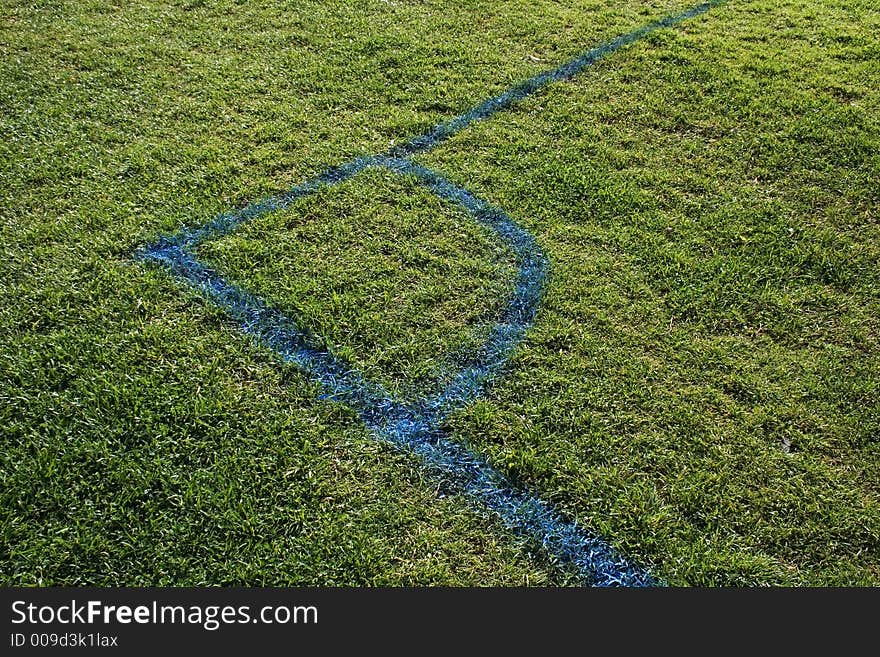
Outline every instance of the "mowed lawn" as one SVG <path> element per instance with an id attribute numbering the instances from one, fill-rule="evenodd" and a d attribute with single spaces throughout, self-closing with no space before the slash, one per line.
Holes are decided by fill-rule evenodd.
<path id="1" fill-rule="evenodd" d="M 446 494 L 413 457 L 374 440 L 349 408 L 323 399 L 306 376 L 245 336 L 218 310 L 159 268 L 131 258 L 138 246 L 295 185 L 331 166 L 386 150 L 516 83 L 690 3 L 682 0 L 484 0 L 117 3 L 0 0 L 0 585 L 562 585 L 574 583 L 541 550 L 462 497 Z M 551 264 L 534 328 L 485 396 L 449 418 L 450 435 L 670 585 L 880 585 L 880 8 L 874 0 L 731 0 L 681 25 L 657 32 L 415 158 L 503 211 L 533 234 Z M 416 394 L 475 346 L 511 288 L 515 264 L 495 238 L 408 178 L 375 170 L 359 175 L 199 248 L 201 257 L 326 340 L 333 352 L 402 397 Z"/>

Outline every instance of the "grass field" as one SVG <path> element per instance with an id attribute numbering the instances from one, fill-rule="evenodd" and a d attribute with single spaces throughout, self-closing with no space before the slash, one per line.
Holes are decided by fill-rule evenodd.
<path id="1" fill-rule="evenodd" d="M 349 407 L 321 399 L 306 376 L 242 334 L 220 310 L 131 254 L 145 243 L 293 185 L 354 157 L 380 153 L 534 74 L 554 67 L 600 43 L 693 3 L 680 0 L 471 0 L 125 3 L 0 0 L 0 585 L 571 585 L 542 551 L 460 496 L 444 494 L 415 458 L 374 440 Z M 414 158 L 502 210 L 532 233 L 549 260 L 549 274 L 534 327 L 487 394 L 449 418 L 450 435 L 670 585 L 880 585 L 880 9 L 874 0 L 731 0 L 683 24 L 654 33 Z M 475 343 L 512 284 L 513 264 L 490 234 L 406 178 L 371 170 L 201 247 L 200 256 L 322 337 L 335 353 L 402 395 L 413 394 Z"/>

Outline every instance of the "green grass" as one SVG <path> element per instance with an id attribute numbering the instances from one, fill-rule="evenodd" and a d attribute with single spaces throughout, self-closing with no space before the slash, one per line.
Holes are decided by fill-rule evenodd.
<path id="1" fill-rule="evenodd" d="M 539 554 L 458 497 L 441 497 L 414 459 L 373 441 L 348 408 L 322 401 L 305 377 L 241 335 L 220 312 L 175 284 L 165 272 L 130 260 L 137 245 L 297 183 L 328 166 L 384 150 L 520 80 L 689 2 L 589 1 L 358 2 L 120 4 L 4 1 L 0 20 L 0 584 L 506 585 L 567 583 Z M 556 84 L 512 110 L 469 129 L 420 159 L 530 228 L 550 260 L 550 276 L 534 328 L 490 393 L 451 418 L 452 435 L 674 585 L 880 585 L 880 12 L 872 0 L 734 0 L 704 16 L 623 49 L 568 83 Z M 202 248 L 216 265 L 287 311 L 374 377 L 407 390 L 439 372 L 491 313 L 509 279 L 509 262 L 489 236 L 405 178 L 370 172 Z"/>
<path id="2" fill-rule="evenodd" d="M 534 230 L 553 264 L 550 284 L 534 330 L 506 380 L 456 419 L 455 429 L 523 480 L 647 561 L 675 584 L 877 584 L 880 580 L 880 408 L 880 98 L 879 13 L 855 2 L 732 3 L 674 31 L 662 32 L 509 114 L 461 135 L 425 159 L 494 202 Z"/>
<path id="3" fill-rule="evenodd" d="M 514 257 L 488 229 L 481 228 L 466 211 L 440 199 L 414 180 L 384 169 L 372 169 L 345 182 L 300 199 L 284 211 L 262 217 L 233 234 L 200 246 L 198 254 L 242 287 L 274 302 L 299 319 L 299 327 L 327 343 L 336 357 L 351 363 L 369 378 L 384 383 L 387 390 L 404 397 L 429 391 L 433 382 L 446 380 L 456 369 L 456 357 L 475 349 L 512 290 L 515 267 Z"/>

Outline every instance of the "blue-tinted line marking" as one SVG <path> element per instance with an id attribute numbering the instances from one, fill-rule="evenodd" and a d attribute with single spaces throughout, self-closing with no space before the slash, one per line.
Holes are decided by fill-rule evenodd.
<path id="1" fill-rule="evenodd" d="M 226 281 L 221 274 L 200 262 L 191 251 L 195 243 L 180 234 L 157 242 L 137 252 L 139 258 L 161 263 L 176 276 L 227 312 L 245 333 L 304 371 L 322 388 L 322 397 L 343 403 L 351 407 L 373 435 L 418 456 L 428 471 L 438 478 L 446 489 L 463 494 L 496 513 L 507 527 L 538 542 L 562 568 L 575 571 L 581 582 L 596 586 L 646 586 L 654 583 L 649 574 L 631 564 L 599 538 L 566 519 L 539 498 L 514 486 L 510 480 L 465 446 L 451 439 L 444 425 L 449 414 L 477 397 L 487 382 L 498 373 L 533 321 L 548 263 L 530 235 L 500 211 L 445 180 L 439 174 L 406 160 L 374 158 L 368 166 L 382 167 L 414 177 L 440 197 L 460 205 L 480 223 L 495 231 L 514 253 L 520 266 L 516 288 L 482 348 L 440 394 L 409 403 L 395 399 L 379 384 L 368 380 L 299 328 L 294 321 L 254 295 Z"/>
<path id="2" fill-rule="evenodd" d="M 417 455 L 443 485 L 476 501 L 496 513 L 508 528 L 541 544 L 555 562 L 566 569 L 574 569 L 583 583 L 596 586 L 650 586 L 658 583 L 650 574 L 627 560 L 600 538 L 566 518 L 538 497 L 518 488 L 484 459 L 450 437 L 444 426 L 449 414 L 477 399 L 491 380 L 497 376 L 534 321 L 548 267 L 547 260 L 531 235 L 501 211 L 408 158 L 426 151 L 476 121 L 490 117 L 553 82 L 568 79 L 597 60 L 656 31 L 703 13 L 726 0 L 711 0 L 683 12 L 666 17 L 611 40 L 554 69 L 531 78 L 383 155 L 360 158 L 329 170 L 285 192 L 223 214 L 200 227 L 187 228 L 136 251 L 136 258 L 160 263 L 179 279 L 225 310 L 246 334 L 305 372 L 322 390 L 321 396 L 350 406 L 374 436 Z M 447 385 L 415 402 L 395 400 L 380 384 L 369 380 L 349 364 L 335 357 L 320 339 L 305 332 L 290 318 L 247 291 L 228 282 L 220 273 L 200 262 L 193 252 L 200 243 L 226 235 L 254 218 L 288 208 L 295 200 L 349 179 L 371 166 L 414 177 L 435 195 L 467 211 L 474 220 L 495 233 L 514 254 L 518 269 L 515 287 L 482 346 L 476 350 Z"/>
<path id="3" fill-rule="evenodd" d="M 406 157 L 429 150 L 448 138 L 476 121 L 488 118 L 500 111 L 507 109 L 535 92 L 552 83 L 569 79 L 602 58 L 615 52 L 621 48 L 631 44 L 660 29 L 667 28 L 704 13 L 727 0 L 709 0 L 682 12 L 666 16 L 606 42 L 561 65 L 555 69 L 541 73 L 524 81 L 494 97 L 488 99 L 465 113 L 437 125 L 426 133 L 390 150 L 387 154 L 392 157 Z"/>

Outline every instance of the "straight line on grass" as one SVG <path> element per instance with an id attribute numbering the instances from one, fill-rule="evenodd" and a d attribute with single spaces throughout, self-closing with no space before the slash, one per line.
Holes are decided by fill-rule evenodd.
<path id="1" fill-rule="evenodd" d="M 374 436 L 418 455 L 427 469 L 447 487 L 493 511 L 509 528 L 541 545 L 561 568 L 574 570 L 583 583 L 598 586 L 645 586 L 657 583 L 647 571 L 631 563 L 600 538 L 578 526 L 531 493 L 516 488 L 508 478 L 462 444 L 452 440 L 442 425 L 450 413 L 479 397 L 488 382 L 498 375 L 534 320 L 548 263 L 531 235 L 502 212 L 409 159 L 427 151 L 469 125 L 508 108 L 551 83 L 570 78 L 603 57 L 654 32 L 697 16 L 726 0 L 710 0 L 682 12 L 659 19 L 598 46 L 559 67 L 533 77 L 381 155 L 355 160 L 331 169 L 285 192 L 221 215 L 201 227 L 183 230 L 136 251 L 137 259 L 161 263 L 179 279 L 227 311 L 243 331 L 307 373 L 325 392 L 323 396 L 350 405 Z M 221 237 L 254 218 L 289 207 L 293 201 L 327 186 L 347 180 L 369 167 L 384 167 L 403 175 L 410 175 L 439 197 L 459 205 L 477 221 L 498 234 L 515 255 L 518 265 L 518 282 L 488 338 L 447 387 L 414 403 L 404 404 L 333 355 L 319 339 L 303 332 L 296 323 L 252 294 L 227 282 L 222 275 L 199 262 L 192 251 L 202 242 Z"/>

